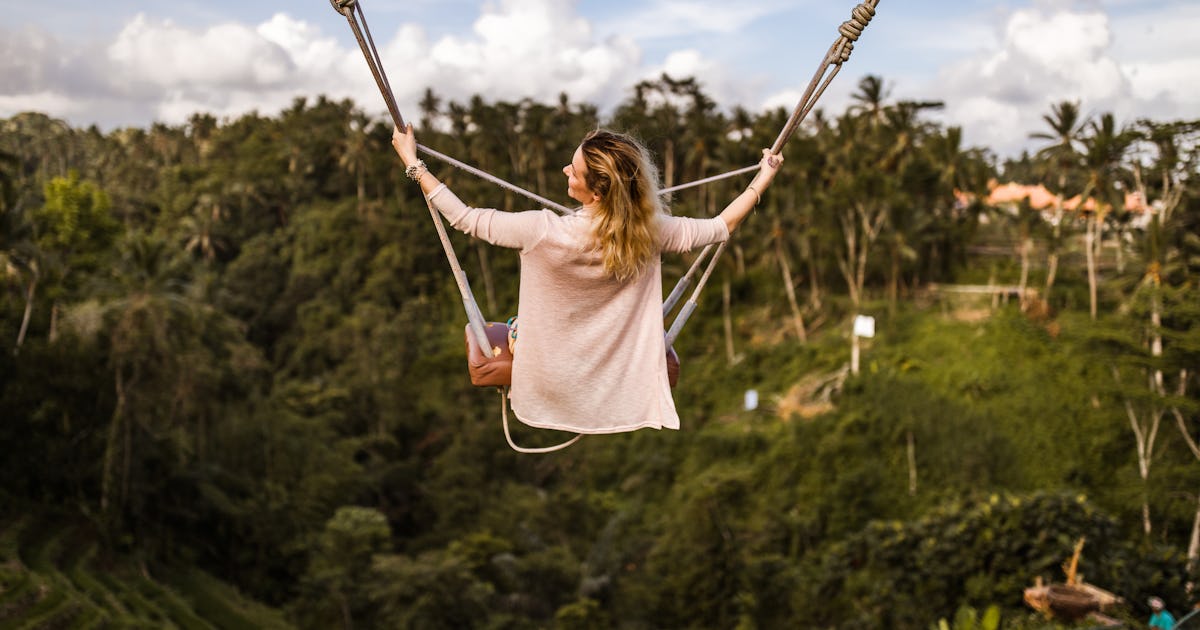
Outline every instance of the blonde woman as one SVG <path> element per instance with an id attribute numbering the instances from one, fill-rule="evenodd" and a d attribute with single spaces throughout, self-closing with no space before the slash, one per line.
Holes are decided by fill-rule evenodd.
<path id="1" fill-rule="evenodd" d="M 518 313 L 520 338 L 513 356 L 510 398 L 514 415 L 532 427 L 590 434 L 613 433 L 648 428 L 680 428 L 666 373 L 660 251 L 681 252 L 726 240 L 760 199 L 773 180 L 783 160 L 766 150 L 752 183 L 715 218 L 699 219 L 669 216 L 659 196 L 657 172 L 645 147 L 628 136 L 600 129 L 587 135 L 563 170 L 569 196 L 582 205 L 578 212 L 564 217 L 549 210 L 513 212 L 467 207 L 417 157 L 415 134 L 410 126 L 394 130 L 392 143 L 410 178 L 417 180 L 428 200 L 455 228 L 492 244 L 520 250 L 521 268 Z"/>

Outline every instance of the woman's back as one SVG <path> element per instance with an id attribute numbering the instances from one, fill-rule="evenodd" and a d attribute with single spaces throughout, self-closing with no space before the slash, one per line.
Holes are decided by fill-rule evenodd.
<path id="1" fill-rule="evenodd" d="M 590 243 L 593 218 L 587 208 L 565 218 L 548 211 L 515 213 L 469 208 L 444 188 L 430 198 L 455 227 L 496 244 L 520 249 L 521 275 L 518 316 L 521 330 L 513 360 L 511 396 L 513 411 L 520 420 L 532 426 L 583 433 L 610 433 L 646 428 L 679 428 L 679 422 L 667 380 L 663 334 L 661 266 L 657 252 L 637 276 L 621 282 L 605 270 L 602 253 Z M 680 251 L 724 240 L 729 235 L 721 219 L 692 219 L 663 216 L 657 223 L 657 247 Z"/>
<path id="2" fill-rule="evenodd" d="M 587 247 L 592 219 L 585 212 L 572 217 L 551 217 L 549 230 L 540 244 L 522 253 L 522 276 L 519 313 L 520 336 L 513 364 L 512 405 L 516 416 L 529 425 L 585 433 L 606 433 L 648 428 L 680 428 L 667 377 L 663 332 L 661 264 L 656 254 L 637 276 L 625 281 L 614 280 L 605 270 L 600 252 Z M 727 239 L 726 227 L 718 220 L 664 219 L 659 234 L 670 235 L 673 243 L 692 241 L 692 247 Z"/>

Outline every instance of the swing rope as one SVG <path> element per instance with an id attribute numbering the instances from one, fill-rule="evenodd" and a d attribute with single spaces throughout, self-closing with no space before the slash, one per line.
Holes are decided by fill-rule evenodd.
<path id="1" fill-rule="evenodd" d="M 771 154 L 779 154 L 841 69 L 843 63 L 849 60 L 855 42 L 859 38 L 874 15 L 878 0 L 866 0 L 853 9 L 851 17 L 838 28 L 840 35 L 830 47 L 801 98 L 771 148 Z M 698 298 L 726 247 L 727 242 L 722 242 L 710 259 L 707 267 L 691 296 L 674 319 L 668 333 L 666 342 L 669 348 L 696 308 Z M 670 296 L 676 300 L 686 289 L 685 283 L 690 283 L 695 271 L 695 263 L 692 270 L 682 277 Z M 710 244 L 702 250 L 696 261 L 703 260 L 714 246 Z M 707 178 L 704 182 L 722 179 L 732 174 L 727 174 Z M 669 297 L 670 305 L 664 304 L 664 314 L 675 306 Z M 746 173 L 756 167 L 739 170 Z"/>
<path id="2" fill-rule="evenodd" d="M 395 125 L 404 130 L 405 124 L 397 105 L 376 47 L 367 25 L 365 15 L 358 0 L 329 0 L 336 11 L 346 17 L 369 66 Z M 533 200 L 545 207 L 563 214 L 573 214 L 574 210 L 508 182 L 493 175 L 421 144 L 417 144 L 417 150 L 505 189 Z"/>
<path id="3" fill-rule="evenodd" d="M 507 398 L 508 394 L 508 387 L 499 388 L 502 413 L 502 421 L 503 431 L 507 442 L 512 449 L 518 452 L 528 454 L 542 454 L 556 451 L 564 449 L 570 446 L 579 440 L 584 434 L 578 434 L 564 442 L 553 446 L 536 448 L 522 447 L 516 444 L 513 440 L 510 433 L 507 410 L 508 410 Z"/>

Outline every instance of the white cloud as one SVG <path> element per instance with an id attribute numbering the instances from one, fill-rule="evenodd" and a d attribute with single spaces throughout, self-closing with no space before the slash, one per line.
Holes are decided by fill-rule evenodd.
<path id="1" fill-rule="evenodd" d="M 316 27 L 282 13 L 277 13 L 271 19 L 257 27 L 256 32 L 262 39 L 279 47 L 291 60 L 295 67 L 307 73 L 333 70 L 345 53 L 338 45 L 335 38 L 325 36 Z"/>
<path id="2" fill-rule="evenodd" d="M 67 96 L 48 91 L 37 91 L 12 95 L 0 95 L 0 112 L 6 111 L 15 113 L 24 111 L 80 113 L 74 102 Z"/>
<path id="3" fill-rule="evenodd" d="M 662 71 L 673 77 L 707 76 L 712 72 L 714 64 L 704 58 L 698 50 L 691 49 L 672 52 L 662 65 Z"/>
<path id="4" fill-rule="evenodd" d="M 226 22 L 199 30 L 137 14 L 99 51 L 84 51 L 36 30 L 10 34 L 0 31 L 0 116 L 33 108 L 83 124 L 95 122 L 105 126 L 148 123 L 147 117 L 178 124 L 198 110 L 229 117 L 254 110 L 269 114 L 289 105 L 296 96 L 328 95 L 333 98 L 350 98 L 371 112 L 384 112 L 383 101 L 358 46 L 348 47 L 311 24 L 280 12 L 256 27 Z M 484 7 L 470 35 L 442 37 L 432 42 L 422 27 L 403 23 L 382 39 L 376 23 L 375 40 L 402 113 L 411 114 L 427 86 L 447 99 L 464 100 L 478 93 L 491 100 L 529 97 L 549 102 L 565 91 L 574 99 L 608 107 L 618 101 L 640 74 L 641 51 L 630 38 L 595 39 L 589 23 L 575 12 L 574 4 L 553 0 L 500 0 Z"/>
<path id="5" fill-rule="evenodd" d="M 475 23 L 472 37 L 445 36 L 429 46 L 417 49 L 389 51 L 384 59 L 417 74 L 405 87 L 416 91 L 408 97 L 413 100 L 429 84 L 438 94 L 462 100 L 477 93 L 496 100 L 529 97 L 547 101 L 566 91 L 575 99 L 611 105 L 613 94 L 637 76 L 641 53 L 633 41 L 623 37 L 597 41 L 588 22 L 574 13 L 573 4 L 554 0 L 504 0 L 495 7 L 487 7 Z"/>
<path id="6" fill-rule="evenodd" d="M 1150 117 L 1195 118 L 1200 108 L 1200 42 L 1195 35 L 1196 26 L 1200 21 L 1200 4 L 1171 6 L 1168 11 L 1124 16 L 1113 22 L 1114 40 L 1113 51 L 1121 61 L 1121 70 L 1130 79 L 1134 97 L 1144 104 L 1145 110 L 1139 114 Z"/>
<path id="7" fill-rule="evenodd" d="M 1130 78 L 1134 95 L 1139 99 L 1147 101 L 1163 100 L 1179 105 L 1190 104 L 1194 116 L 1200 101 L 1200 55 L 1192 57 L 1160 62 L 1133 63 L 1122 66 L 1123 72 Z"/>
<path id="8" fill-rule="evenodd" d="M 943 67 L 936 83 L 926 89 L 946 101 L 945 119 L 950 123 L 963 126 L 967 143 L 991 147 L 1001 154 L 1010 154 L 1028 146 L 1028 135 L 1044 126 L 1041 116 L 1049 111 L 1051 104 L 1067 100 L 1079 101 L 1086 112 L 1113 111 L 1119 116 L 1133 110 L 1134 101 L 1132 83 L 1111 54 L 1112 35 L 1108 16 L 1098 12 L 1045 11 L 1035 8 L 1016 11 L 1007 19 L 998 48 Z"/>
<path id="9" fill-rule="evenodd" d="M 1047 16 L 1038 10 L 1023 10 L 1013 14 L 1006 27 L 1004 42 L 1006 46 L 1044 67 L 1060 71 L 1069 70 L 1080 64 L 1091 64 L 1109 46 L 1111 39 L 1106 15 L 1098 12 L 1084 14 L 1057 12 Z"/>
<path id="10" fill-rule="evenodd" d="M 56 43 L 48 34 L 36 30 L 28 29 L 22 32 L 10 33 L 0 32 L 0 76 L 3 80 L 0 84 L 0 94 L 14 94 L 23 91 L 35 91 L 46 82 L 46 72 L 53 67 L 53 53 Z"/>
<path id="11" fill-rule="evenodd" d="M 794 0 L 653 0 L 624 2 L 598 25 L 581 16 L 580 7 L 596 12 L 596 5 L 575 0 L 439 0 L 415 22 L 404 22 L 413 4 L 381 0 L 371 5 L 375 37 L 402 111 L 412 118 L 426 86 L 445 99 L 463 101 L 478 93 L 488 100 L 532 98 L 548 103 L 565 91 L 574 101 L 594 103 L 603 111 L 626 98 L 634 82 L 667 73 L 677 77 L 695 76 L 719 106 L 754 105 L 793 107 L 831 31 L 823 30 L 815 52 L 796 52 L 811 38 L 795 35 L 806 23 L 789 21 L 784 35 L 780 16 L 811 18 L 818 5 Z M 842 111 L 862 74 L 881 74 L 895 90 L 893 98 L 944 99 L 944 121 L 963 126 L 967 142 L 1009 153 L 1028 145 L 1028 133 L 1040 129 L 1052 103 L 1078 99 L 1087 113 L 1113 111 L 1122 122 L 1145 116 L 1160 119 L 1194 118 L 1200 109 L 1200 45 L 1193 32 L 1200 19 L 1200 5 L 1190 0 L 1166 0 L 1162 3 L 1061 0 L 1016 0 L 1011 10 L 995 4 L 956 12 L 915 3 L 900 14 L 880 14 L 862 48 L 818 104 L 828 112 Z M 33 108 L 80 125 L 148 125 L 153 119 L 177 124 L 197 110 L 230 117 L 252 110 L 271 115 L 299 96 L 350 98 L 373 114 L 385 111 L 375 83 L 343 20 L 328 9 L 288 5 L 288 10 L 251 25 L 223 22 L 191 27 L 178 12 L 175 21 L 141 15 L 129 18 L 109 36 L 67 37 L 33 27 L 0 27 L 0 117 Z M 431 14 L 455 16 L 451 34 Z M 459 16 L 475 17 L 468 31 Z M 929 68 L 942 63 L 935 80 Z"/>
<path id="12" fill-rule="evenodd" d="M 177 88 L 187 86 L 204 86 L 209 89 L 266 87 L 281 84 L 293 74 L 295 66 L 286 51 L 254 30 L 240 24 L 222 24 L 198 33 L 179 27 L 169 21 L 155 22 L 139 14 L 120 32 L 108 51 L 113 70 L 132 86 L 148 86 L 164 88 Z"/>
<path id="13" fill-rule="evenodd" d="M 304 20 L 279 13 L 257 26 L 226 23 L 197 29 L 137 14 L 101 50 L 78 49 L 37 29 L 0 33 L 0 116 L 31 108 L 81 124 L 146 125 L 150 118 L 177 124 L 199 110 L 222 116 L 234 116 L 254 110 L 271 115 L 300 96 L 349 97 L 371 112 L 384 112 L 383 101 L 358 47 L 348 47 Z M 642 52 L 630 38 L 616 37 L 596 42 L 588 23 L 574 12 L 573 4 L 552 0 L 504 0 L 484 8 L 470 36 L 446 36 L 432 42 L 420 25 L 402 24 L 388 37 L 375 39 L 403 114 L 412 114 L 427 86 L 450 100 L 465 100 L 476 93 L 496 101 L 530 97 L 549 102 L 565 90 L 573 99 L 607 106 L 619 100 L 638 75 Z"/>
<path id="14" fill-rule="evenodd" d="M 1200 46 L 1196 37 L 1196 27 L 1200 20 L 1200 3 L 1176 1 L 1167 6 L 1155 10 L 1138 13 L 1125 13 L 1112 21 L 1113 39 L 1113 51 L 1120 59 L 1141 62 L 1167 62 L 1182 56 L 1194 59 L 1200 55 Z M 1194 79 L 1196 71 L 1191 75 Z"/>
<path id="15" fill-rule="evenodd" d="M 727 0 L 659 0 L 654 2 L 640 4 L 635 11 L 621 11 L 618 24 L 606 25 L 604 29 L 622 33 L 640 41 L 684 36 L 698 33 L 711 34 L 727 34 L 740 32 L 750 23 L 782 9 L 794 6 L 794 2 L 777 0 L 731 2 Z"/>

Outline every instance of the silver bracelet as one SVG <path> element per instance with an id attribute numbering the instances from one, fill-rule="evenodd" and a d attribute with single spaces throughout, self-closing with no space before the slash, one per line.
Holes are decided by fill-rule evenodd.
<path id="1" fill-rule="evenodd" d="M 422 160 L 418 160 L 417 162 L 405 168 L 405 172 L 406 176 L 414 181 L 419 182 L 421 178 L 428 170 L 426 165 Z"/>
<path id="2" fill-rule="evenodd" d="M 755 187 L 751 185 L 747 186 L 748 191 L 753 192 L 756 199 L 755 203 L 755 207 L 761 203 L 761 197 L 759 193 Z"/>

